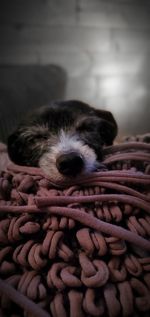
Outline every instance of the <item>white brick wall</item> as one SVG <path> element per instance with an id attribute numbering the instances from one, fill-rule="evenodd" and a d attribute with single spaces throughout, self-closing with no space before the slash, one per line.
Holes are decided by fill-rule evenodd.
<path id="1" fill-rule="evenodd" d="M 0 3 L 0 66 L 9 65 L 26 65 L 30 64 L 45 65 L 53 64 L 61 66 L 67 72 L 67 77 L 66 98 L 74 98 L 81 99 L 98 107 L 104 107 L 108 108 L 114 112 L 119 122 L 121 133 L 139 133 L 146 132 L 149 128 L 150 107 L 148 107 L 150 100 L 150 70 L 149 66 L 150 54 L 150 2 L 146 0 L 36 0 L 2 0 Z M 145 124 L 141 124 L 141 115 L 143 119 L 146 112 L 146 117 Z M 129 117 L 134 117 L 133 123 Z M 132 122 L 129 127 L 128 122 Z"/>

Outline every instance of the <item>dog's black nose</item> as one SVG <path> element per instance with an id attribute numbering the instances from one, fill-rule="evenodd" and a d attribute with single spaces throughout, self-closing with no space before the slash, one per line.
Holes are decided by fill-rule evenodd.
<path id="1" fill-rule="evenodd" d="M 83 160 L 81 156 L 74 152 L 70 153 L 62 154 L 57 158 L 56 163 L 57 168 L 60 173 L 66 176 L 75 176 L 80 173 L 84 165 L 84 164 Z"/>

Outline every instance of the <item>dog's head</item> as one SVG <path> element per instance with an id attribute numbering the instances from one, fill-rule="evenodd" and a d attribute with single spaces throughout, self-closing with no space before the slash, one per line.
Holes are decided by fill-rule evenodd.
<path id="1" fill-rule="evenodd" d="M 102 147 L 106 145 L 111 145 L 117 133 L 117 124 L 112 114 L 108 111 L 95 109 L 83 102 L 71 100 L 72 101 L 61 101 L 53 102 L 48 106 L 42 107 L 28 115 L 26 119 L 22 122 L 18 128 L 8 139 L 8 152 L 11 159 L 16 163 L 21 165 L 36 166 L 40 166 L 49 177 L 56 182 L 82 174 L 90 172 L 97 169 L 102 157 Z"/>

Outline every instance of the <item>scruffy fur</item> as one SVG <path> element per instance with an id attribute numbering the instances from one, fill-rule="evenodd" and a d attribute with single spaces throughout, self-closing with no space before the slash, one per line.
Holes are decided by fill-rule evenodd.
<path id="1" fill-rule="evenodd" d="M 8 141 L 8 152 L 11 160 L 20 165 L 39 166 L 43 169 L 46 174 L 50 176 L 52 180 L 59 181 L 63 180 L 69 177 L 73 177 L 77 174 L 84 174 L 96 170 L 102 158 L 102 147 L 105 145 L 111 145 L 117 133 L 117 124 L 112 114 L 108 111 L 95 109 L 92 107 L 80 101 L 72 100 L 68 101 L 55 101 L 46 106 L 40 108 L 27 115 L 26 119 L 22 121 L 14 133 L 9 136 Z M 65 175 L 59 171 L 56 163 L 59 157 L 65 154 L 69 157 L 70 153 L 75 153 L 81 158 L 83 165 L 80 171 L 75 171 L 69 175 Z"/>

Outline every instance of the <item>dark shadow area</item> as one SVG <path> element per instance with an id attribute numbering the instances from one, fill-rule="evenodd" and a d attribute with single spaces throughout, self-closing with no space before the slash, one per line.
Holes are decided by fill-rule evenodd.
<path id="1" fill-rule="evenodd" d="M 66 82 L 67 78 L 66 73 L 61 67 L 55 65 L 43 66 L 30 66 L 8 66 L 0 67 L 0 141 L 6 142 L 7 137 L 9 134 L 15 127 L 26 112 L 42 105 L 47 104 L 52 100 L 60 99 L 64 99 L 65 93 Z"/>

